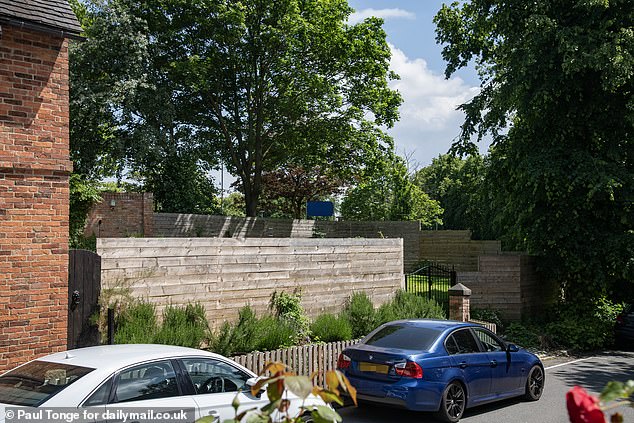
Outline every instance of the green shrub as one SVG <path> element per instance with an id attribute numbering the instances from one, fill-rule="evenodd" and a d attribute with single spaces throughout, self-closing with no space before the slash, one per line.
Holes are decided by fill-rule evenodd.
<path id="1" fill-rule="evenodd" d="M 210 343 L 210 350 L 223 355 L 228 356 L 247 353 L 257 349 L 257 338 L 259 330 L 259 323 L 254 311 L 250 306 L 246 306 L 240 309 L 238 321 L 234 324 L 228 322 L 224 322 L 220 329 L 211 336 Z"/>
<path id="2" fill-rule="evenodd" d="M 163 313 L 163 321 L 160 329 L 154 338 L 153 342 L 160 344 L 175 345 L 193 348 L 199 348 L 203 342 L 209 341 L 209 328 L 205 313 L 204 307 L 200 304 L 188 304 L 184 307 L 172 306 L 166 307 Z"/>
<path id="3" fill-rule="evenodd" d="M 374 307 L 368 295 L 364 292 L 355 292 L 351 297 L 344 309 L 344 315 L 348 320 L 352 328 L 352 335 L 354 339 L 360 338 L 368 334 L 376 327 L 375 320 L 375 312 Z"/>
<path id="4" fill-rule="evenodd" d="M 297 289 L 291 294 L 284 292 L 274 292 L 271 298 L 269 306 L 270 308 L 280 320 L 285 321 L 289 326 L 293 328 L 296 333 L 296 342 L 302 343 L 310 337 L 310 321 L 301 304 L 301 291 Z"/>
<path id="5" fill-rule="evenodd" d="M 472 319 L 487 322 L 496 324 L 496 326 L 499 331 L 503 331 L 504 325 L 500 317 L 499 316 L 499 312 L 495 310 L 487 308 L 474 308 L 470 310 L 470 316 Z"/>
<path id="6" fill-rule="evenodd" d="M 539 348 L 544 346 L 540 340 L 541 337 L 539 333 L 541 329 L 528 323 L 524 324 L 515 322 L 508 325 L 505 329 L 503 335 L 504 339 L 508 342 L 516 344 L 525 348 Z"/>
<path id="7" fill-rule="evenodd" d="M 261 351 L 268 351 L 292 346 L 296 345 L 297 333 L 294 328 L 287 321 L 271 316 L 265 316 L 258 321 L 258 335 L 255 349 Z"/>
<path id="8" fill-rule="evenodd" d="M 159 327 L 157 322 L 155 305 L 142 301 L 136 301 L 121 311 L 115 318 L 115 329 L 114 340 L 116 344 L 145 343 L 152 343 Z"/>
<path id="9" fill-rule="evenodd" d="M 381 306 L 377 313 L 376 326 L 393 320 L 426 318 L 433 319 L 439 319 L 446 320 L 445 310 L 434 301 L 415 294 L 408 293 L 402 290 L 399 290 L 393 300 Z"/>
<path id="10" fill-rule="evenodd" d="M 591 310 L 583 309 L 576 304 L 564 304 L 560 305 L 555 319 L 546 325 L 545 332 L 552 340 L 554 344 L 560 347 L 579 351 L 592 350 L 610 346 L 614 343 L 613 335 L 614 323 L 617 315 L 623 310 L 623 305 L 613 303 L 605 298 L 599 298 L 594 304 Z"/>
<path id="11" fill-rule="evenodd" d="M 346 316 L 336 316 L 332 314 L 322 314 L 312 324 L 310 328 L 314 339 L 324 342 L 330 342 L 343 341 L 352 339 L 352 327 Z"/>

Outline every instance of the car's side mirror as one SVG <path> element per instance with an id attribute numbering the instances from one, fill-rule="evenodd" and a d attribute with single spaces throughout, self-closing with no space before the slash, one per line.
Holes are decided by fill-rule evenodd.
<path id="1" fill-rule="evenodd" d="M 253 377 L 246 380 L 246 385 L 250 388 L 251 388 L 257 384 L 261 378 L 262 377 Z M 265 389 L 261 388 L 255 397 L 260 398 Z"/>
<path id="2" fill-rule="evenodd" d="M 519 348 L 517 345 L 513 344 L 507 344 L 507 349 L 505 350 L 509 353 L 519 352 Z"/>

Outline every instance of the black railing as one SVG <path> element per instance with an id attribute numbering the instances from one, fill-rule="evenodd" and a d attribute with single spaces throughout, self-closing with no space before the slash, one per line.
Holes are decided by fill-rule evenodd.
<path id="1" fill-rule="evenodd" d="M 448 312 L 449 302 L 449 295 L 448 291 L 450 287 L 456 284 L 456 273 L 453 267 L 444 266 L 436 263 L 428 263 L 412 273 L 405 275 L 405 288 L 406 292 L 424 296 L 429 299 L 433 299 Z"/>

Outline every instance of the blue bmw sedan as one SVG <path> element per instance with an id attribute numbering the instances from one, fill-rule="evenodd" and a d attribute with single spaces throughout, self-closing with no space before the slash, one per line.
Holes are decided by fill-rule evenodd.
<path id="1" fill-rule="evenodd" d="M 506 344 L 490 331 L 477 324 L 438 320 L 402 320 L 387 323 L 374 330 L 359 343 L 343 351 L 338 360 L 337 366 L 348 378 L 357 391 L 357 399 L 365 401 L 407 408 L 411 410 L 436 412 L 439 419 L 446 422 L 458 422 L 467 408 L 515 396 L 523 396 L 530 401 L 536 401 L 541 397 L 545 381 L 543 365 L 537 356 L 512 344 Z"/>

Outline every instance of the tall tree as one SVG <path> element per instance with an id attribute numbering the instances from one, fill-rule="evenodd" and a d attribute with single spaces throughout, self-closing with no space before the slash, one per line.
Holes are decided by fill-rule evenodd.
<path id="1" fill-rule="evenodd" d="M 138 2 L 127 0 L 73 0 L 73 7 L 81 18 L 87 40 L 71 44 L 71 156 L 77 173 L 93 179 L 111 177 L 136 179 L 141 183 L 142 189 L 154 192 L 157 206 L 163 211 L 182 212 L 201 212 L 215 210 L 214 187 L 208 171 L 216 162 L 214 154 L 210 154 L 191 118 L 192 114 L 188 96 L 173 73 L 173 51 L 178 40 L 170 39 L 171 26 L 165 22 L 170 18 L 154 4 L 154 14 L 139 9 Z"/>
<path id="2" fill-rule="evenodd" d="M 479 66 L 482 83 L 481 92 L 471 101 L 460 107 L 467 113 L 460 139 L 454 148 L 462 152 L 473 150 L 472 137 L 492 133 L 494 138 L 490 173 L 498 185 L 497 203 L 507 240 L 513 245 L 544 257 L 547 272 L 562 284 L 567 298 L 584 302 L 609 291 L 616 281 L 634 281 L 634 162 L 634 4 L 629 0 L 583 0 L 573 1 L 539 0 L 530 3 L 520 0 L 474 0 L 443 7 L 436 17 L 438 42 L 444 43 L 443 55 L 447 63 L 446 76 L 475 59 Z"/>
<path id="3" fill-rule="evenodd" d="M 423 227 L 431 228 L 441 224 L 442 209 L 437 201 L 432 199 L 417 185 L 413 182 L 413 178 L 409 173 L 404 160 L 397 156 L 391 156 L 369 168 L 361 181 L 355 186 L 347 191 L 341 205 L 342 216 L 347 219 L 364 220 L 419 220 Z"/>
<path id="4" fill-rule="evenodd" d="M 239 178 L 245 198 L 247 216 L 255 216 L 263 186 L 262 175 L 290 163 L 302 163 L 312 157 L 312 164 L 338 169 L 341 174 L 361 168 L 367 157 L 381 148 L 384 137 L 376 136 L 379 125 L 391 126 L 397 118 L 397 109 L 401 101 L 400 95 L 388 87 L 388 80 L 396 76 L 389 71 L 390 52 L 380 19 L 370 18 L 356 25 L 345 24 L 352 10 L 345 0 L 283 0 L 274 2 L 263 0 L 221 1 L 196 2 L 197 13 L 192 17 L 190 2 L 158 2 L 178 5 L 170 11 L 175 16 L 185 16 L 189 19 L 172 19 L 179 26 L 171 32 L 178 40 L 182 58 L 173 63 L 197 108 L 196 123 L 207 132 L 213 150 L 218 151 L 230 171 Z"/>

